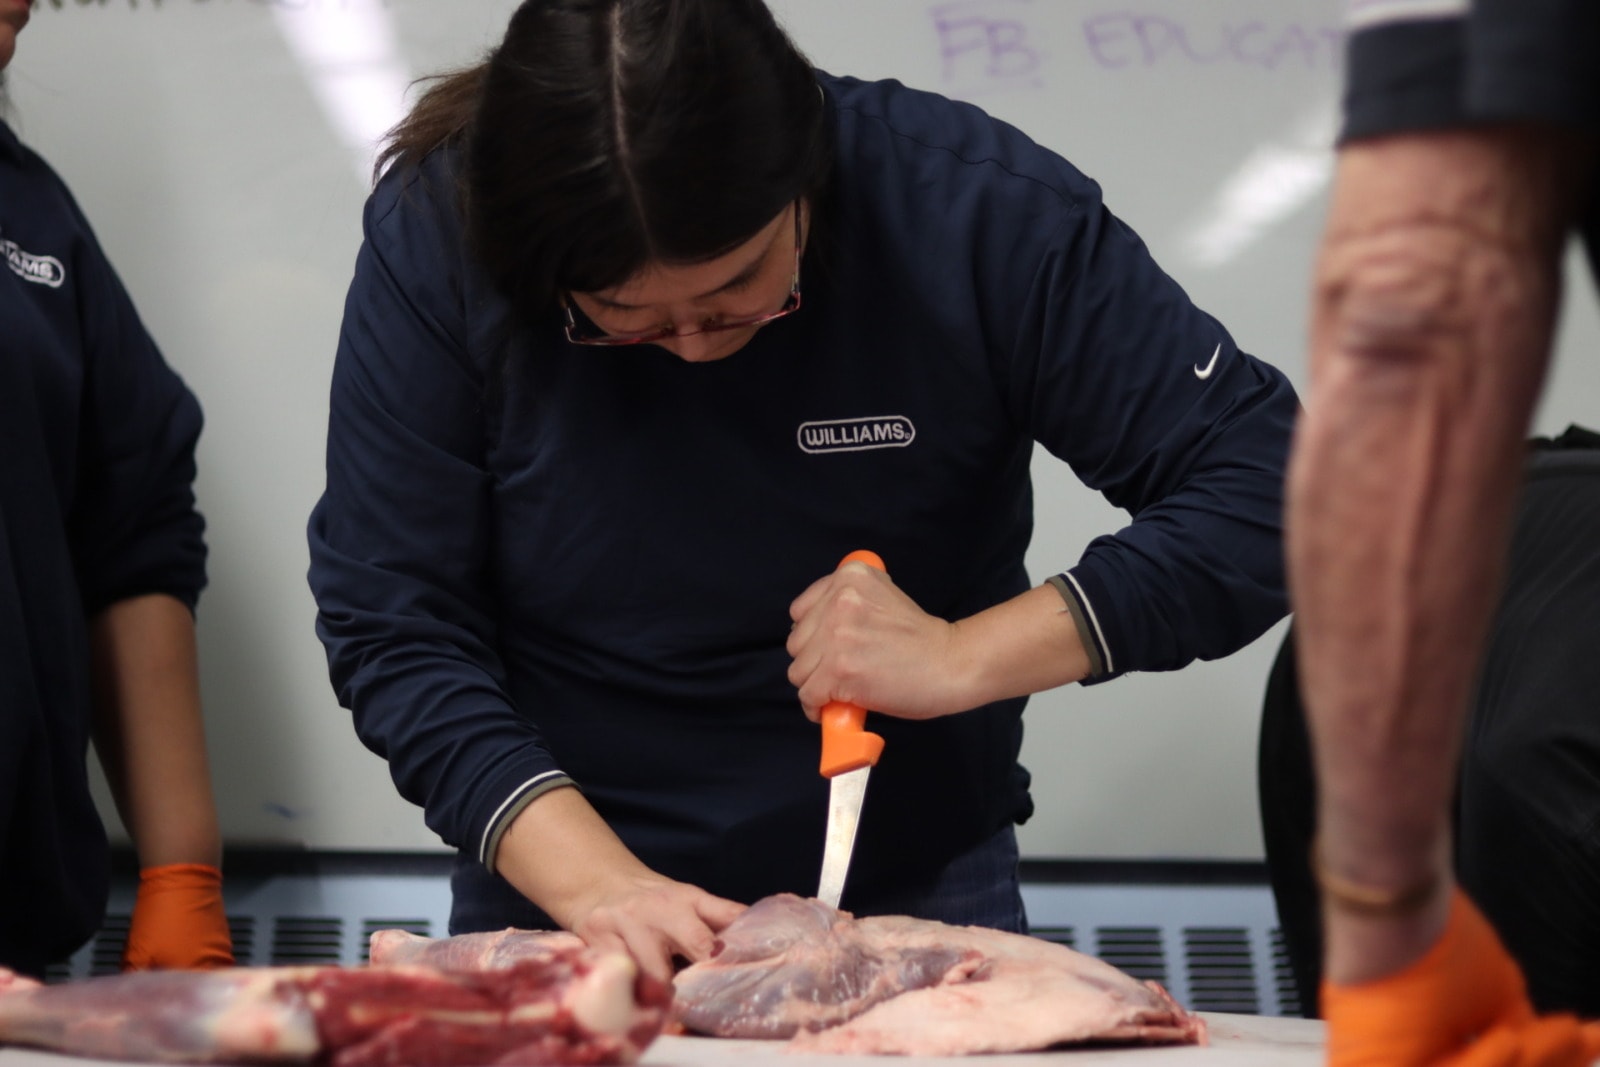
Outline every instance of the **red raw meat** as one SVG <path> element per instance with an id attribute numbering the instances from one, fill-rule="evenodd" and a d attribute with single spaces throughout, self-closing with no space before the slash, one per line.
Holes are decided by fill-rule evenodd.
<path id="1" fill-rule="evenodd" d="M 622 1064 L 635 1062 L 662 1029 L 671 999 L 671 987 L 640 973 L 627 956 L 570 949 L 496 971 L 451 973 L 428 967 L 262 967 L 203 972 L 139 972 L 44 986 L 0 968 L 0 1043 L 34 1046 L 89 1057 L 171 1063 L 314 1062 L 340 1067 L 377 1065 Z"/>
<path id="2" fill-rule="evenodd" d="M 723 949 L 712 959 L 687 968 L 676 977 L 674 1015 L 689 1030 L 726 1037 L 790 1037 L 793 1050 L 835 1053 L 879 1053 L 934 1056 L 1025 1051 L 1078 1042 L 1205 1043 L 1205 1022 L 1183 1010 L 1157 983 L 1138 981 L 1103 961 L 1038 938 L 901 917 L 856 918 L 819 902 L 785 894 L 760 900 L 722 933 Z"/>

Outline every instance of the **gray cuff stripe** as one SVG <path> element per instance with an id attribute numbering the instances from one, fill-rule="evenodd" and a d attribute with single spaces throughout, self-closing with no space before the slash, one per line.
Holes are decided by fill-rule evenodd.
<path id="1" fill-rule="evenodd" d="M 1098 620 L 1081 586 L 1073 575 L 1068 572 L 1050 577 L 1047 581 L 1060 595 L 1073 618 L 1089 660 L 1091 679 L 1114 671 L 1111 654 Z"/>
<path id="2" fill-rule="evenodd" d="M 501 839 L 507 827 L 534 799 L 555 788 L 575 784 L 565 772 L 551 769 L 523 783 L 509 795 L 492 816 L 485 830 L 481 843 L 478 859 L 489 871 L 494 872 L 494 862 Z"/>
<path id="3" fill-rule="evenodd" d="M 1351 31 L 1392 22 L 1453 18 L 1465 16 L 1469 8 L 1469 0 L 1346 0 L 1344 15 L 1345 28 Z"/>

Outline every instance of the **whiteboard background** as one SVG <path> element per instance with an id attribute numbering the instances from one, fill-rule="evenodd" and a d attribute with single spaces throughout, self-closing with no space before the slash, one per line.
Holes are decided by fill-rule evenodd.
<path id="1" fill-rule="evenodd" d="M 392 789 L 384 764 L 361 747 L 330 690 L 306 581 L 305 520 L 322 487 L 327 388 L 343 299 L 356 249 L 373 139 L 399 115 L 414 76 L 475 61 L 498 36 L 514 4 L 508 0 L 172 0 L 159 4 L 68 0 L 63 10 L 37 6 L 8 74 L 13 127 L 60 170 L 76 192 L 164 352 L 199 395 L 207 415 L 197 492 L 210 529 L 211 583 L 199 610 L 203 692 L 222 822 L 229 843 L 336 849 L 440 849 L 440 843 Z M 1253 353 L 1282 367 L 1303 391 L 1306 281 L 1325 202 L 1339 60 L 1337 0 L 775 0 L 774 8 L 815 63 L 837 73 L 892 78 L 974 101 L 1056 149 L 1104 185 L 1108 204 L 1141 233 L 1164 266 Z M 1259 859 L 1261 850 L 1254 786 L 1255 730 L 1265 675 L 1283 626 L 1226 661 L 1039 695 L 1029 707 L 1024 760 L 1034 774 L 1038 813 L 1020 834 L 1026 857 Z M 1047 455 L 1034 464 L 1039 520 L 1029 564 L 1036 579 L 1069 565 L 1089 539 L 1126 521 Z M 1600 423 L 1600 329 L 1585 278 L 1568 301 L 1560 354 L 1536 429 L 1556 433 L 1570 421 Z"/>

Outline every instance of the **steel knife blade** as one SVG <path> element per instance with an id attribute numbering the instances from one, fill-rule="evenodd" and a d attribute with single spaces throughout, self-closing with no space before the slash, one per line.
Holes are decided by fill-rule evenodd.
<path id="1" fill-rule="evenodd" d="M 865 793 L 872 766 L 867 765 L 831 777 L 827 826 L 817 898 L 835 909 L 839 906 L 852 857 Z"/>

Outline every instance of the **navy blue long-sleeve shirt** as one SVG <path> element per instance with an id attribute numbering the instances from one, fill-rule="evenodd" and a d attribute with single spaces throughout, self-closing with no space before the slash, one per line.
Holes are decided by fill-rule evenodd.
<path id="1" fill-rule="evenodd" d="M 449 149 L 383 178 L 369 202 L 333 378 L 326 490 L 310 521 L 311 579 L 334 684 L 362 736 L 443 840 L 490 864 L 498 834 L 526 799 L 552 784 L 574 781 L 628 846 L 655 870 L 736 899 L 815 888 L 826 805 L 815 730 L 786 678 L 789 602 L 855 547 L 879 551 L 897 584 L 934 616 L 963 618 L 1030 588 L 1022 560 L 1034 526 L 1029 460 L 1038 441 L 1134 521 L 1090 545 L 1062 579 L 1102 677 L 1228 655 L 1285 614 L 1280 527 L 1282 473 L 1297 399 L 1283 375 L 1248 355 L 1157 266 L 1135 234 L 1103 207 L 1098 187 L 1061 158 L 973 107 L 896 85 L 820 76 L 836 138 L 835 181 L 803 271 L 804 306 L 725 360 L 691 365 L 652 345 L 605 350 L 568 345 L 552 308 L 521 330 L 465 250 Z M 928 878 L 955 854 L 1032 811 L 1020 752 L 1021 699 L 927 722 L 874 719 L 888 743 L 867 804 L 844 906 L 870 911 L 873 898 Z"/>
<path id="2" fill-rule="evenodd" d="M 205 582 L 203 524 L 193 501 L 194 449 L 202 425 L 199 405 L 175 373 L 165 364 L 68 190 L 45 163 L 0 122 L 0 963 L 35 970 L 74 951 L 101 925 L 108 885 L 107 841 L 88 788 L 86 757 L 91 719 L 87 619 L 114 601 L 150 593 L 167 593 L 193 607 Z"/>

